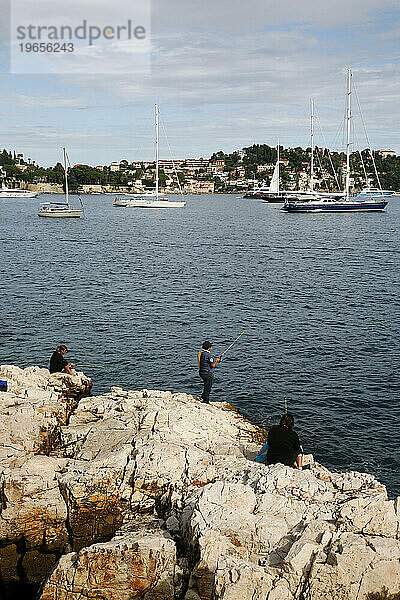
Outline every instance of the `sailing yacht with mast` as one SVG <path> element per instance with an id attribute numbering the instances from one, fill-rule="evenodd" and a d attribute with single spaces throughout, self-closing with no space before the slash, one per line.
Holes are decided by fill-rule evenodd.
<path id="1" fill-rule="evenodd" d="M 384 210 L 388 203 L 382 197 L 379 199 L 370 197 L 358 196 L 350 196 L 350 162 L 351 130 L 351 120 L 352 116 L 351 109 L 351 82 L 352 74 L 351 69 L 348 69 L 347 78 L 347 134 L 346 157 L 346 187 L 345 196 L 337 200 L 327 197 L 322 197 L 319 199 L 305 202 L 301 201 L 294 202 L 287 200 L 282 208 L 285 212 L 380 212 Z M 372 160 L 373 156 L 371 152 Z"/>
<path id="2" fill-rule="evenodd" d="M 60 218 L 77 218 L 81 217 L 83 213 L 83 209 L 72 209 L 69 200 L 69 194 L 67 160 L 66 148 L 63 148 L 65 178 L 65 188 L 66 192 L 65 197 L 65 203 L 57 202 L 50 202 L 41 204 L 37 215 L 41 217 Z"/>
<path id="3" fill-rule="evenodd" d="M 159 108 L 157 103 L 155 106 L 155 137 L 156 159 L 155 164 L 156 170 L 155 195 L 150 197 L 146 194 L 144 194 L 140 197 L 136 197 L 125 199 L 116 198 L 113 206 L 120 206 L 128 208 L 151 208 L 155 209 L 164 208 L 181 208 L 186 205 L 186 201 L 171 201 L 166 197 L 161 195 L 159 189 Z"/>
<path id="4" fill-rule="evenodd" d="M 344 193 L 325 192 L 315 191 L 314 186 L 314 152 L 315 148 L 314 139 L 314 102 L 311 98 L 310 104 L 311 110 L 311 154 L 310 177 L 310 190 L 287 190 L 285 191 L 280 189 L 280 154 L 279 137 L 277 141 L 277 160 L 269 188 L 268 190 L 260 189 L 257 194 L 248 197 L 256 197 L 270 203 L 283 203 L 287 201 L 305 201 L 318 200 L 325 197 L 333 198 L 337 197 L 341 197 Z"/>
<path id="5" fill-rule="evenodd" d="M 259 196 L 263 200 L 267 202 L 274 203 L 283 203 L 284 199 L 281 194 L 280 189 L 280 149 L 279 138 L 277 138 L 277 160 L 274 169 L 271 181 L 269 187 L 267 191 L 261 190 Z"/>

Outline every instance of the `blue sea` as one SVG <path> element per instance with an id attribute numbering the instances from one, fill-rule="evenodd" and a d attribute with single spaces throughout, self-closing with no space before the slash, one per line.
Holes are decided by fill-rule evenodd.
<path id="1" fill-rule="evenodd" d="M 1 227 L 1 295 L 0 364 L 48 366 L 49 357 L 59 342 L 67 344 L 71 362 L 94 365 L 83 370 L 94 379 L 93 394 L 105 393 L 115 384 L 130 389 L 162 389 L 200 395 L 202 387 L 197 370 L 196 355 L 204 339 L 212 339 L 214 353 L 219 354 L 245 329 L 244 334 L 216 370 L 211 400 L 232 402 L 253 422 L 267 428 L 276 423 L 287 404 L 306 452 L 331 469 L 369 471 L 387 485 L 391 498 L 400 494 L 400 388 L 399 319 L 400 199 L 392 199 L 385 213 L 314 214 L 284 214 L 279 207 L 233 195 L 186 196 L 186 209 L 150 210 L 115 208 L 111 196 L 84 196 L 85 216 L 81 219 L 45 219 L 37 217 L 38 200 L 0 200 Z"/>

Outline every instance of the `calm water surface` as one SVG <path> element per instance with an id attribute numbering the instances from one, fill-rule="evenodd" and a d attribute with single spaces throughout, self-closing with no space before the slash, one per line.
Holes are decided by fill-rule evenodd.
<path id="1" fill-rule="evenodd" d="M 43 219 L 36 217 L 38 200 L 0 200 L 1 229 L 1 284 L 0 363 L 47 366 L 52 349 L 61 342 L 68 344 L 70 360 L 102 367 L 84 370 L 95 379 L 94 393 L 103 393 L 116 384 L 130 389 L 153 388 L 199 394 L 202 386 L 196 370 L 196 353 L 205 338 L 213 339 L 215 352 L 221 352 L 243 329 L 247 330 L 216 373 L 211 399 L 230 401 L 255 423 L 269 428 L 283 412 L 285 397 L 306 451 L 313 453 L 318 461 L 335 470 L 358 470 L 371 472 L 387 485 L 391 496 L 400 494 L 399 317 L 400 199 L 393 199 L 384 214 L 283 214 L 276 206 L 232 196 L 187 196 L 187 208 L 156 211 L 114 208 L 112 196 L 84 197 L 86 215 L 81 220 Z"/>

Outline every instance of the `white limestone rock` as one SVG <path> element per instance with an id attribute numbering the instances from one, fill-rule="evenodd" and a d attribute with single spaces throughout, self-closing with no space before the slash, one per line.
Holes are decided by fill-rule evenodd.
<path id="1" fill-rule="evenodd" d="M 62 557 L 46 583 L 41 596 L 41 600 L 80 600 L 84 597 L 93 599 L 112 600 L 174 600 L 178 582 L 176 578 L 177 564 L 175 543 L 160 528 L 148 525 L 148 531 L 122 533 L 106 543 L 94 544 L 78 553 L 72 553 Z"/>
<path id="2" fill-rule="evenodd" d="M 190 395 L 151 390 L 127 391 L 115 387 L 106 395 L 82 398 L 72 411 L 63 403 L 61 390 L 68 386 L 58 375 L 53 381 L 45 370 L 4 368 L 11 382 L 10 392 L 0 394 L 0 421 L 2 440 L 0 491 L 0 574 L 3 581 L 17 581 L 23 569 L 27 582 L 36 582 L 53 568 L 57 552 L 74 551 L 62 557 L 43 589 L 42 600 L 77 600 L 84 592 L 93 599 L 122 600 L 130 598 L 204 600 L 314 600 L 322 598 L 364 600 L 367 593 L 386 587 L 395 592 L 400 580 L 399 500 L 388 501 L 385 488 L 370 475 L 359 473 L 332 473 L 311 459 L 309 470 L 298 471 L 278 464 L 269 466 L 249 461 L 263 442 L 263 433 L 230 408 L 227 403 L 203 405 Z"/>

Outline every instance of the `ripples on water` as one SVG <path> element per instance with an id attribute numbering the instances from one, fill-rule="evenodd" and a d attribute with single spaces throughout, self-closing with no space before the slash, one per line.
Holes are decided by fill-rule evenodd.
<path id="1" fill-rule="evenodd" d="M 95 380 L 94 394 L 108 391 L 112 384 L 134 389 L 148 388 L 201 393 L 201 383 L 196 370 L 196 353 L 203 339 L 213 338 L 215 352 L 221 352 L 243 329 L 247 330 L 216 373 L 212 399 L 230 401 L 257 424 L 268 427 L 278 420 L 286 399 L 306 451 L 331 469 L 371 471 L 387 485 L 392 496 L 400 493 L 398 470 L 400 459 L 399 404 L 399 256 L 400 200 L 392 200 L 385 214 L 308 215 L 284 214 L 275 206 L 231 196 L 188 197 L 185 210 L 147 211 L 112 207 L 112 197 L 86 197 L 86 216 L 81 220 L 43 219 L 36 217 L 38 201 L 0 200 L 2 228 L 1 257 L 2 305 L 0 363 L 47 366 L 52 349 L 61 342 L 68 344 L 70 360 L 102 366 L 98 369 L 85 369 Z"/>

